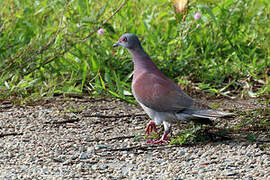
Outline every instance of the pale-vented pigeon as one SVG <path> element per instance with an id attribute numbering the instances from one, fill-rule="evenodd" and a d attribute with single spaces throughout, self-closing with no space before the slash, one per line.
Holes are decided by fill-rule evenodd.
<path id="1" fill-rule="evenodd" d="M 217 117 L 221 117 L 231 115 L 231 113 L 213 110 L 207 106 L 199 103 L 186 94 L 171 80 L 164 75 L 157 67 L 142 47 L 138 37 L 132 34 L 128 33 L 121 36 L 120 39 L 112 46 L 121 46 L 126 48 L 132 54 L 134 65 L 134 71 L 132 83 L 132 91 L 135 98 L 152 120 L 147 125 L 146 130 L 147 136 L 151 132 L 156 130 L 156 125 L 163 123 L 164 127 L 164 133 L 160 140 L 154 141 L 146 141 L 149 143 L 168 143 L 167 136 L 171 128 L 171 123 L 177 123 L 181 121 L 186 121 L 190 120 L 205 124 L 212 124 L 212 121 L 208 118 Z"/>

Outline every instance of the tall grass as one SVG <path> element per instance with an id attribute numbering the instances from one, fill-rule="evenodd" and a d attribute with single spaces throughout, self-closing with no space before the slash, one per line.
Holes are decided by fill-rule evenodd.
<path id="1" fill-rule="evenodd" d="M 269 93 L 270 41 L 270 6 L 267 0 L 250 1 L 246 0 L 200 1 L 190 1 L 186 17 L 183 21 L 183 14 L 175 12 L 172 2 L 165 0 L 143 1 L 127 1 L 121 10 L 108 21 L 104 23 L 117 9 L 123 1 L 108 1 L 84 0 L 70 1 L 58 0 L 54 1 L 42 0 L 38 1 L 26 0 L 0 1 L 1 8 L 0 13 L 0 87 L 1 99 L 6 99 L 10 97 L 21 97 L 26 100 L 66 93 L 82 93 L 94 96 L 108 94 L 132 102 L 130 95 L 130 85 L 132 73 L 132 63 L 130 55 L 123 49 L 113 49 L 112 45 L 123 33 L 128 32 L 136 34 L 141 40 L 144 47 L 160 69 L 168 76 L 181 83 L 190 82 L 202 90 L 218 94 L 232 95 L 236 93 L 253 96 Z M 96 30 L 101 27 L 105 29 L 104 35 L 97 35 Z M 198 11 L 201 15 L 201 19 L 194 20 L 193 15 Z"/>

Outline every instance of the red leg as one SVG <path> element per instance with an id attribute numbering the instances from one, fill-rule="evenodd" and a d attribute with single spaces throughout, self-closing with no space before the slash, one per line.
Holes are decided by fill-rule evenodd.
<path id="1" fill-rule="evenodd" d="M 152 131 L 158 132 L 157 131 L 156 125 L 154 120 L 152 120 L 147 124 L 145 132 L 147 135 L 148 137 L 149 135 Z"/>
<path id="2" fill-rule="evenodd" d="M 168 144 L 169 142 L 170 141 L 166 140 L 166 138 L 168 134 L 168 133 L 165 132 L 160 140 L 154 141 L 148 140 L 147 143 L 156 144 L 160 143 L 164 143 Z"/>

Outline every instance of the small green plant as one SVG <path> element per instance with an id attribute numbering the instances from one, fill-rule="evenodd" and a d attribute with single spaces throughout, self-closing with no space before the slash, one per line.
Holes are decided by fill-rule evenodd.
<path id="1" fill-rule="evenodd" d="M 234 129 L 237 130 L 241 130 L 239 129 L 244 128 L 259 129 L 257 130 L 264 129 L 270 131 L 270 122 L 268 117 L 270 116 L 270 108 L 268 107 L 264 107 L 266 108 L 260 108 L 246 111 L 242 111 L 238 113 L 239 115 L 239 123 L 235 125 Z"/>
<path id="2" fill-rule="evenodd" d="M 136 142 L 140 141 L 143 137 L 141 135 L 137 135 L 132 139 Z"/>
<path id="3" fill-rule="evenodd" d="M 207 126 L 193 123 L 194 122 L 190 122 L 188 126 L 183 130 L 176 134 L 177 137 L 172 139 L 169 144 L 169 145 L 178 144 L 182 145 L 185 144 L 189 144 L 197 142 L 204 142 L 210 139 L 209 135 L 205 132 L 207 132 Z"/>
<path id="4" fill-rule="evenodd" d="M 66 113 L 81 113 L 85 108 L 85 106 L 83 106 L 75 107 L 74 105 L 70 105 L 66 107 L 64 107 L 63 112 Z"/>
<path id="5" fill-rule="evenodd" d="M 254 134 L 250 133 L 246 136 L 246 139 L 250 142 L 255 142 L 256 140 L 256 136 Z"/>
<path id="6" fill-rule="evenodd" d="M 189 1 L 187 13 L 177 13 L 171 2 L 166 0 L 138 1 L 125 0 L 116 2 L 102 0 L 52 1 L 42 0 L 35 2 L 31 0 L 12 0 L 8 1 L 0 1 L 0 34 L 1 38 L 0 47 L 0 99 L 7 99 L 11 96 L 21 99 L 32 96 L 34 94 L 46 97 L 58 94 L 72 93 L 89 94 L 93 96 L 108 95 L 132 102 L 133 98 L 129 96 L 133 64 L 130 56 L 122 49 L 115 50 L 112 46 L 122 33 L 128 32 L 136 34 L 142 41 L 143 46 L 161 70 L 169 77 L 175 80 L 182 79 L 193 84 L 201 90 L 216 95 L 232 96 L 236 94 L 255 97 L 269 93 L 269 87 L 270 21 L 270 5 L 267 0 L 260 0 L 254 1 L 240 0 L 236 2 L 231 0 L 213 1 Z"/>
<path id="7" fill-rule="evenodd" d="M 149 136 L 147 138 L 147 135 L 144 135 L 144 138 L 156 139 L 160 138 L 160 134 L 156 132 L 151 132 Z"/>

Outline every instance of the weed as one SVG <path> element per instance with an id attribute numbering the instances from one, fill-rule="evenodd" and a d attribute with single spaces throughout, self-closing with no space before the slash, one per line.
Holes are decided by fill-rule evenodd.
<path id="1" fill-rule="evenodd" d="M 111 47 L 121 34 L 128 32 L 136 34 L 140 38 L 145 49 L 150 55 L 158 66 L 166 75 L 175 80 L 184 79 L 188 82 L 192 82 L 200 89 L 214 95 L 221 94 L 228 96 L 239 94 L 245 96 L 257 96 L 269 93 L 269 52 L 270 33 L 269 23 L 270 7 L 267 0 L 250 1 L 240 0 L 236 2 L 231 0 L 215 1 L 190 1 L 189 8 L 186 18 L 182 21 L 184 14 L 176 12 L 171 2 L 163 0 L 145 1 L 127 1 L 121 6 L 122 2 L 108 1 L 90 1 L 86 0 L 72 1 L 49 1 L 43 0 L 35 2 L 28 0 L 13 0 L 9 1 L 1 1 L 0 20 L 0 78 L 1 99 L 7 99 L 11 96 L 18 98 L 24 98 L 39 95 L 43 97 L 57 94 L 74 93 L 89 94 L 94 97 L 106 94 L 132 102 L 133 98 L 129 96 L 132 71 L 132 61 L 128 53 L 124 49 L 116 50 Z M 123 7 L 110 21 L 106 21 L 118 7 Z M 199 13 L 200 17 L 195 21 L 194 17 L 195 13 Z M 100 28 L 105 30 L 101 33 L 97 33 Z"/>

